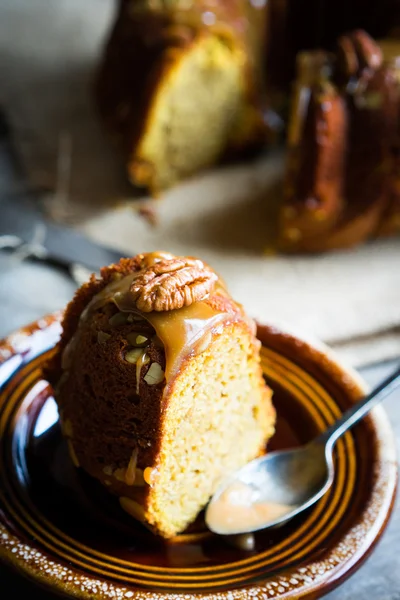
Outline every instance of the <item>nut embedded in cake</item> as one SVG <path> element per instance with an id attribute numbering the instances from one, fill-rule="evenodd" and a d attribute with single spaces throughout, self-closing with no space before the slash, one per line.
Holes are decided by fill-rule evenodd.
<path id="1" fill-rule="evenodd" d="M 203 509 L 223 478 L 262 453 L 274 430 L 275 413 L 271 400 L 271 391 L 264 381 L 260 366 L 259 343 L 255 335 L 255 324 L 233 300 L 214 271 L 200 260 L 163 253 L 140 254 L 102 269 L 100 279 L 94 277 L 80 288 L 66 309 L 63 321 L 63 333 L 46 373 L 55 390 L 62 428 L 73 462 L 102 483 L 109 491 L 117 496 L 123 509 L 162 537 L 169 538 L 185 530 Z"/>

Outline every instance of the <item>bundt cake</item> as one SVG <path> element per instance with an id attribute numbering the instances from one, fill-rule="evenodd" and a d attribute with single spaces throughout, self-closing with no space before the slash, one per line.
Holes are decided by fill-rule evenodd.
<path id="1" fill-rule="evenodd" d="M 186 177 L 229 157 L 238 156 L 271 140 L 272 122 L 285 123 L 287 164 L 278 229 L 278 249 L 285 252 L 317 252 L 354 246 L 376 236 L 396 234 L 400 229 L 400 14 L 398 0 L 366 5 L 363 1 L 275 0 L 120 0 L 117 16 L 104 52 L 96 80 L 95 97 L 101 118 L 122 152 L 129 177 L 134 186 L 144 188 L 154 196 Z M 373 35 L 387 38 L 379 45 L 366 31 L 354 27 L 365 27 Z M 270 118 L 275 109 L 280 118 Z"/>
<path id="2" fill-rule="evenodd" d="M 400 181 L 399 162 L 400 140 L 400 43 L 396 55 L 393 43 L 385 56 L 380 46 L 364 31 L 357 30 L 340 38 L 334 54 L 318 51 L 301 53 L 298 58 L 298 74 L 294 92 L 288 129 L 288 152 L 283 204 L 281 209 L 280 230 L 280 245 L 283 250 L 314 252 L 353 246 L 378 235 L 392 234 L 400 231 Z"/>
<path id="3" fill-rule="evenodd" d="M 64 312 L 62 336 L 46 368 L 46 376 L 53 386 L 63 433 L 67 441 L 72 461 L 117 496 L 123 509 L 159 535 L 169 539 L 184 530 L 206 505 L 222 478 L 262 453 L 274 430 L 275 414 L 271 399 L 271 391 L 263 379 L 254 323 L 231 298 L 223 282 L 212 269 L 200 260 L 163 253 L 150 253 L 138 255 L 102 269 L 99 279 L 94 276 L 79 289 Z"/>
<path id="4" fill-rule="evenodd" d="M 224 157 L 238 155 L 265 142 L 265 128 L 260 101 L 260 63 L 264 38 L 260 30 L 264 22 L 261 14 L 264 9 L 245 0 L 177 0 L 170 2 L 159 0 L 122 0 L 96 77 L 95 97 L 100 116 L 122 153 L 130 180 L 135 186 L 147 188 L 153 195 L 194 173 L 216 163 Z"/>
<path id="5" fill-rule="evenodd" d="M 268 19 L 265 73 L 268 84 L 268 92 L 278 96 L 286 114 L 287 98 L 296 75 L 296 58 L 301 51 L 319 50 L 334 51 L 338 38 L 350 31 L 363 29 L 376 39 L 400 36 L 400 5 L 398 0 L 330 0 L 268 0 Z"/>

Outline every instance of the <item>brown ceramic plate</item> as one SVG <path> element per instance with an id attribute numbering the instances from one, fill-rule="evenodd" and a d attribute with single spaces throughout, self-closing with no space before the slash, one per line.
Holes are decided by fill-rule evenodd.
<path id="1" fill-rule="evenodd" d="M 41 367 L 59 335 L 58 317 L 53 315 L 17 332 L 0 344 L 2 387 L 0 391 L 0 557 L 24 576 L 54 592 L 83 599 L 118 598 L 156 599 L 191 598 L 230 600 L 254 598 L 318 598 L 340 583 L 357 568 L 371 551 L 384 530 L 393 506 L 397 474 L 394 438 L 383 409 L 379 408 L 337 443 L 335 458 L 336 475 L 332 488 L 314 507 L 280 528 L 256 533 L 255 550 L 248 552 L 239 550 L 224 538 L 209 534 L 200 520 L 190 531 L 167 543 L 157 539 L 121 511 L 118 502 L 71 464 L 59 429 L 55 404 L 49 387 L 41 375 Z M 355 374 L 343 368 L 329 351 L 269 326 L 259 326 L 259 337 L 262 342 L 262 360 L 265 377 L 273 389 L 278 416 L 277 431 L 270 445 L 271 449 L 284 448 L 307 442 L 330 424 L 363 393 L 363 384 Z"/>

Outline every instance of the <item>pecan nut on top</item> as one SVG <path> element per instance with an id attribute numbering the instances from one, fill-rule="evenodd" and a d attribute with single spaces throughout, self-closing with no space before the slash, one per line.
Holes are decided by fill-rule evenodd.
<path id="1" fill-rule="evenodd" d="M 208 297 L 212 291 L 218 278 L 215 272 L 201 261 L 193 258 L 172 257 L 164 259 L 144 267 L 130 287 L 130 292 L 134 299 L 138 310 L 145 313 L 155 311 L 160 312 L 169 311 L 182 308 L 196 302 L 201 301 Z"/>

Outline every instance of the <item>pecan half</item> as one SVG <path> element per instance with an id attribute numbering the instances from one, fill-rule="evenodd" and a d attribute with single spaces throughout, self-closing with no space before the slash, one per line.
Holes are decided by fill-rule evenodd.
<path id="1" fill-rule="evenodd" d="M 174 257 L 170 259 L 165 259 L 145 267 L 131 285 L 130 291 L 136 303 L 136 307 L 142 312 L 167 311 L 178 309 L 204 299 L 208 296 L 214 287 L 218 276 L 198 259 Z"/>

